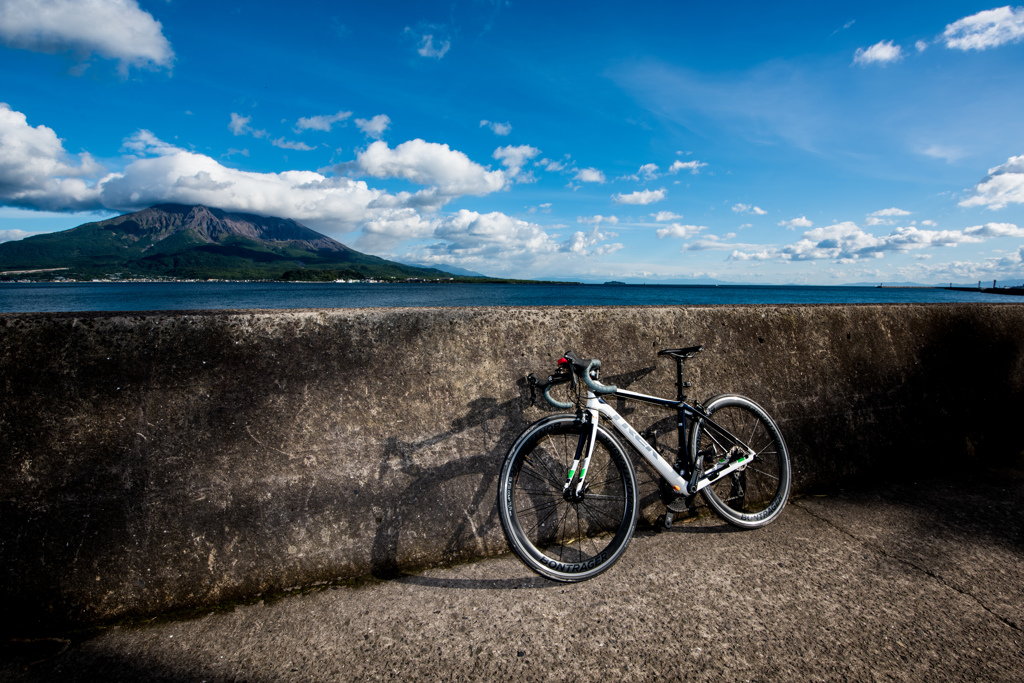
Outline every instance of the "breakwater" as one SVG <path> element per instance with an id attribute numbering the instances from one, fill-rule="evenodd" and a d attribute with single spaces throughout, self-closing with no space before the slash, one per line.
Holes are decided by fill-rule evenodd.
<path id="1" fill-rule="evenodd" d="M 674 395 L 672 363 L 654 356 L 659 348 L 704 343 L 706 351 L 686 366 L 697 400 L 730 390 L 751 396 L 777 418 L 791 451 L 795 492 L 834 487 L 857 477 L 887 478 L 946 468 L 953 473 L 985 459 L 1019 454 L 1024 446 L 1016 423 L 1024 405 L 1024 307 L 1008 304 L 948 305 L 386 309 L 105 314 L 0 315 L 0 597 L 17 628 L 94 622 L 194 608 L 353 577 L 470 559 L 507 550 L 495 510 L 496 478 L 505 452 L 519 430 L 548 410 L 531 402 L 525 374 L 548 372 L 565 349 L 603 358 L 606 382 L 649 393 Z M 662 512 L 651 474 L 640 464 L 642 511 L 648 522 Z M 620 411 L 641 430 L 665 416 L 644 406 Z"/>

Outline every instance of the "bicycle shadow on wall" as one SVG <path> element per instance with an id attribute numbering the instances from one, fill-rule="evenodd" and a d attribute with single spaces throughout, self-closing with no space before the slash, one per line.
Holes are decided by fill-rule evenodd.
<path id="1" fill-rule="evenodd" d="M 377 529 L 371 552 L 372 575 L 378 578 L 432 586 L 474 589 L 546 587 L 548 583 L 535 576 L 506 579 L 440 579 L 408 573 L 405 569 L 447 566 L 506 552 L 505 540 L 500 528 L 496 502 L 498 476 L 507 448 L 526 424 L 523 413 L 529 402 L 529 388 L 524 377 L 517 382 L 518 397 L 499 403 L 494 397 L 477 398 L 469 403 L 465 415 L 452 421 L 450 429 L 421 441 L 403 441 L 392 437 L 387 441 L 377 474 L 380 480 L 403 474 L 413 479 L 389 500 L 396 501 L 376 514 Z M 480 432 L 479 441 L 490 444 L 485 452 L 449 461 L 437 466 L 424 468 L 415 463 L 415 453 L 437 446 L 475 428 Z M 445 544 L 438 553 L 438 538 Z"/>
<path id="2" fill-rule="evenodd" d="M 485 579 L 436 578 L 410 573 L 406 570 L 453 565 L 509 552 L 498 518 L 497 497 L 498 477 L 509 446 L 531 421 L 523 415 L 531 405 L 546 406 L 539 394 L 531 404 L 530 387 L 524 377 L 516 381 L 518 396 L 500 403 L 494 397 L 482 397 L 469 402 L 465 415 L 452 421 L 450 429 L 420 441 L 403 441 L 394 437 L 387 440 L 377 471 L 378 480 L 392 479 L 402 475 L 411 478 L 395 495 L 389 496 L 390 505 L 375 512 L 376 531 L 371 552 L 372 575 L 378 578 L 428 586 L 471 589 L 507 589 L 548 587 L 559 585 L 532 574 L 517 578 Z M 480 441 L 489 444 L 485 452 L 449 461 L 437 466 L 423 467 L 416 463 L 416 454 L 454 439 L 471 430 L 480 430 Z M 632 459 L 643 464 L 637 468 L 640 510 L 648 512 L 646 522 L 654 523 L 652 515 L 663 514 L 660 480 L 646 462 L 629 449 Z M 608 377 L 609 381 L 625 388 L 656 370 L 653 366 Z M 674 427 L 675 417 L 670 417 L 653 425 L 666 432 L 668 422 Z M 623 415 L 634 414 L 635 407 L 623 409 Z M 438 551 L 438 539 L 444 546 Z"/>

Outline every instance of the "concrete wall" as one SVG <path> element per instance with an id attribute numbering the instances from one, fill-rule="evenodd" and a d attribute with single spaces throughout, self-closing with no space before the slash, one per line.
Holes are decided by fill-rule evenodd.
<path id="1" fill-rule="evenodd" d="M 704 343 L 707 351 L 688 365 L 696 399 L 731 390 L 751 396 L 777 417 L 792 453 L 796 491 L 834 486 L 859 474 L 883 478 L 947 468 L 954 474 L 991 457 L 1011 458 L 1024 448 L 1018 421 L 1024 407 L 1024 306 L 976 305 L 388 309 L 0 316 L 0 600 L 16 626 L 85 623 L 198 607 L 344 578 L 461 560 L 506 551 L 495 507 L 497 472 L 514 435 L 548 409 L 530 405 L 526 373 L 547 374 L 565 349 L 604 359 L 604 381 L 651 393 L 673 395 L 672 362 L 654 356 L 659 348 Z M 652 521 L 662 510 L 649 469 L 640 465 L 645 518 Z M 641 430 L 665 416 L 642 407 L 628 416 Z"/>

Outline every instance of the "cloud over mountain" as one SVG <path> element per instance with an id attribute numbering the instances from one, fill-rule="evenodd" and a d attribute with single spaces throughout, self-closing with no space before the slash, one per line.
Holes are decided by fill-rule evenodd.
<path id="1" fill-rule="evenodd" d="M 141 9 L 135 0 L 4 0 L 0 5 L 0 39 L 9 46 L 48 53 L 68 51 L 78 54 L 83 59 L 92 54 L 119 61 L 119 71 L 125 74 L 130 66 L 150 68 L 170 68 L 174 60 L 174 53 L 170 43 L 162 32 L 162 25 L 149 13 Z"/>

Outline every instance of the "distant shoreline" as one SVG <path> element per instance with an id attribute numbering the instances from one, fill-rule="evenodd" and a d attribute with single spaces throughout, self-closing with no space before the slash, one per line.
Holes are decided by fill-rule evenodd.
<path id="1" fill-rule="evenodd" d="M 1024 295 L 1024 288 L 986 288 L 964 287 L 956 287 L 951 286 L 942 288 L 953 291 L 974 292 L 990 294 L 996 294 L 1016 296 L 1020 296 Z"/>

